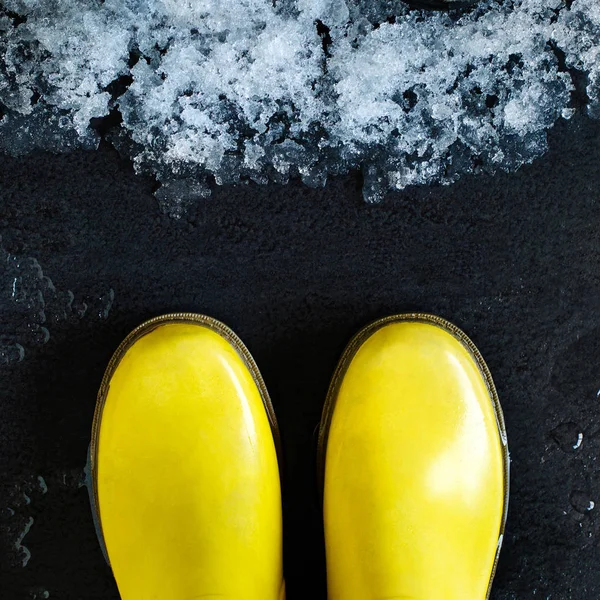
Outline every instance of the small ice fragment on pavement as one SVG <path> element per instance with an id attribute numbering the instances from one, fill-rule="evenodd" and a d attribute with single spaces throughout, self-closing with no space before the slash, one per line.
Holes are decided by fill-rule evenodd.
<path id="1" fill-rule="evenodd" d="M 451 183 L 464 174 L 516 169 L 546 152 L 546 132 L 560 118 L 570 119 L 578 109 L 600 119 L 600 3 L 583 0 L 483 0 L 471 10 L 443 13 L 409 10 L 405 4 L 391 0 L 205 0 L 196 3 L 177 0 L 63 0 L 4 0 L 0 7 L 0 150 L 17 155 L 39 148 L 66 151 L 75 147 L 94 148 L 102 136 L 132 158 L 136 171 L 153 174 L 161 184 L 156 193 L 163 211 L 181 217 L 189 203 L 206 198 L 212 184 L 284 182 L 298 176 L 308 185 L 322 186 L 328 177 L 357 167 L 363 169 L 365 199 L 377 202 L 388 190 L 435 182 Z"/>
<path id="2" fill-rule="evenodd" d="M 22 544 L 25 537 L 29 532 L 34 523 L 33 517 L 29 517 L 23 529 L 19 534 L 15 542 L 14 546 L 17 551 L 22 555 L 22 566 L 26 567 L 31 557 L 31 553 L 27 547 Z"/>
<path id="3" fill-rule="evenodd" d="M 579 425 L 573 422 L 566 422 L 559 425 L 549 433 L 551 437 L 564 452 L 571 453 L 575 450 L 579 449 L 583 443 L 584 435 Z"/>
<path id="4" fill-rule="evenodd" d="M 593 510 L 595 506 L 595 502 L 584 492 L 580 491 L 573 491 L 570 497 L 571 504 L 574 509 L 579 513 L 584 514 Z"/>

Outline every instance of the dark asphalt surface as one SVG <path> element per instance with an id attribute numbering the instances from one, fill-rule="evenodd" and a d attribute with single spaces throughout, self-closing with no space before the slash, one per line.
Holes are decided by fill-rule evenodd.
<path id="1" fill-rule="evenodd" d="M 46 344 L 26 342 L 24 360 L 0 369 L 0 598 L 111 599 L 119 596 L 95 536 L 86 490 L 81 485 L 97 388 L 109 357 L 126 333 L 145 319 L 169 311 L 193 311 L 209 314 L 232 326 L 253 352 L 270 390 L 282 430 L 285 456 L 285 569 L 290 599 L 325 599 L 324 553 L 315 478 L 315 430 L 333 367 L 352 333 L 371 320 L 394 312 L 417 311 L 436 313 L 458 324 L 478 345 L 493 373 L 506 416 L 512 462 L 512 496 L 505 543 L 493 593 L 493 599 L 578 600 L 600 598 L 600 460 L 599 386 L 600 382 L 600 123 L 581 118 L 559 124 L 551 134 L 551 151 L 544 158 L 514 174 L 465 178 L 451 187 L 418 188 L 390 195 L 383 204 L 371 206 L 362 202 L 359 175 L 335 178 L 322 190 L 309 190 L 299 183 L 219 189 L 178 222 L 159 214 L 151 180 L 138 176 L 111 148 L 62 155 L 38 154 L 21 159 L 0 157 L 0 232 L 4 249 L 17 257 L 34 257 L 59 290 L 73 290 L 75 306 L 89 305 L 48 326 L 50 337 Z M 4 294 L 0 310 L 1 334 L 23 338 L 24 323 L 13 322 L 9 295 Z M 24 568 L 22 542 L 32 555 Z M 0 271 L 2 290 L 11 283 Z"/>

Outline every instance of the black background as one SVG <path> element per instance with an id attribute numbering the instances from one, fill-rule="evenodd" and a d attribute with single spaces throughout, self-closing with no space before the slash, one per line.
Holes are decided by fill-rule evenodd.
<path id="1" fill-rule="evenodd" d="M 315 429 L 335 362 L 353 332 L 374 318 L 403 311 L 434 312 L 454 322 L 474 339 L 492 370 L 506 415 L 512 462 L 512 496 L 506 538 L 492 598 L 590 599 L 600 597 L 599 509 L 582 511 L 582 498 L 600 502 L 599 454 L 600 322 L 600 124 L 581 117 L 569 123 L 561 122 L 551 134 L 551 152 L 515 174 L 469 177 L 450 187 L 418 188 L 392 194 L 379 206 L 362 202 L 359 174 L 332 179 L 323 190 L 309 190 L 296 181 L 286 186 L 219 188 L 178 222 L 160 214 L 149 179 L 135 176 L 130 164 L 105 145 L 99 151 L 0 159 L 0 231 L 4 248 L 17 255 L 35 257 L 58 288 L 73 290 L 76 300 L 93 304 L 112 287 L 116 297 L 106 319 L 93 312 L 52 325 L 48 343 L 27 346 L 24 361 L 0 369 L 1 599 L 33 598 L 46 589 L 51 599 L 108 599 L 119 597 L 95 537 L 86 491 L 81 482 L 97 388 L 109 357 L 123 337 L 143 320 L 165 312 L 191 311 L 209 314 L 232 326 L 254 354 L 271 393 L 282 431 L 286 464 L 284 484 L 285 566 L 289 599 L 325 598 L 324 552 L 315 480 Z M 19 528 L 31 515 L 35 522 L 23 541 L 33 556 L 24 568 L 14 547 Z M 0 305 L 1 327 L 12 333 L 7 311 Z M 578 431 L 585 433 L 580 449 L 569 451 Z M 40 474 L 49 485 L 46 495 L 34 484 Z"/>

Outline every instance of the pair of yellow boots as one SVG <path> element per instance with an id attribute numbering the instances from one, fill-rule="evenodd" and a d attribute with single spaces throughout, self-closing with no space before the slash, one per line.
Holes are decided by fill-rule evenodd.
<path id="1" fill-rule="evenodd" d="M 90 450 L 93 510 L 101 539 L 123 600 L 281 600 L 286 596 L 283 576 L 279 436 L 275 415 L 264 382 L 248 350 L 231 330 L 213 318 L 192 314 L 175 314 L 153 319 L 134 330 L 121 345 L 110 362 L 99 393 Z M 508 503 L 508 455 L 504 420 L 490 374 L 476 347 L 459 329 L 437 317 L 410 313 L 377 321 L 359 332 L 349 344 L 335 372 L 323 412 L 319 440 L 319 461 L 322 485 L 329 600 L 483 600 L 488 598 L 501 544 Z"/>

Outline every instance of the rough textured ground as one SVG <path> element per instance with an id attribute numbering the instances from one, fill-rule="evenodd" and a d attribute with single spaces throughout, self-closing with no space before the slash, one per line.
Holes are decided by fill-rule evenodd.
<path id="1" fill-rule="evenodd" d="M 161 216 L 152 195 L 152 182 L 134 175 L 129 164 L 107 149 L 56 156 L 45 154 L 0 161 L 0 230 L 3 248 L 15 257 L 35 257 L 58 291 L 73 291 L 68 313 L 46 324 L 50 337 L 45 344 L 27 337 L 6 293 L 0 311 L 1 334 L 21 340 L 25 358 L 0 368 L 0 586 L 3 598 L 111 599 L 119 597 L 95 537 L 85 488 L 80 487 L 97 387 L 109 356 L 128 331 L 146 318 L 169 311 L 196 311 L 210 314 L 233 326 L 254 353 L 271 392 L 283 434 L 285 450 L 285 566 L 290 599 L 325 599 L 324 555 L 315 480 L 315 429 L 329 380 L 339 354 L 354 331 L 372 319 L 395 312 L 418 310 L 440 314 L 463 328 L 479 346 L 494 375 L 506 415 L 512 460 L 512 494 L 507 536 L 492 598 L 578 600 L 600 597 L 600 517 L 600 480 L 598 476 L 600 359 L 600 125 L 583 119 L 560 125 L 552 134 L 550 154 L 515 174 L 465 179 L 452 187 L 411 190 L 389 196 L 382 205 L 363 204 L 359 177 L 332 179 L 324 190 L 312 191 L 296 182 L 286 186 L 222 188 L 180 222 Z M 0 272 L 3 291 L 11 282 Z"/>

